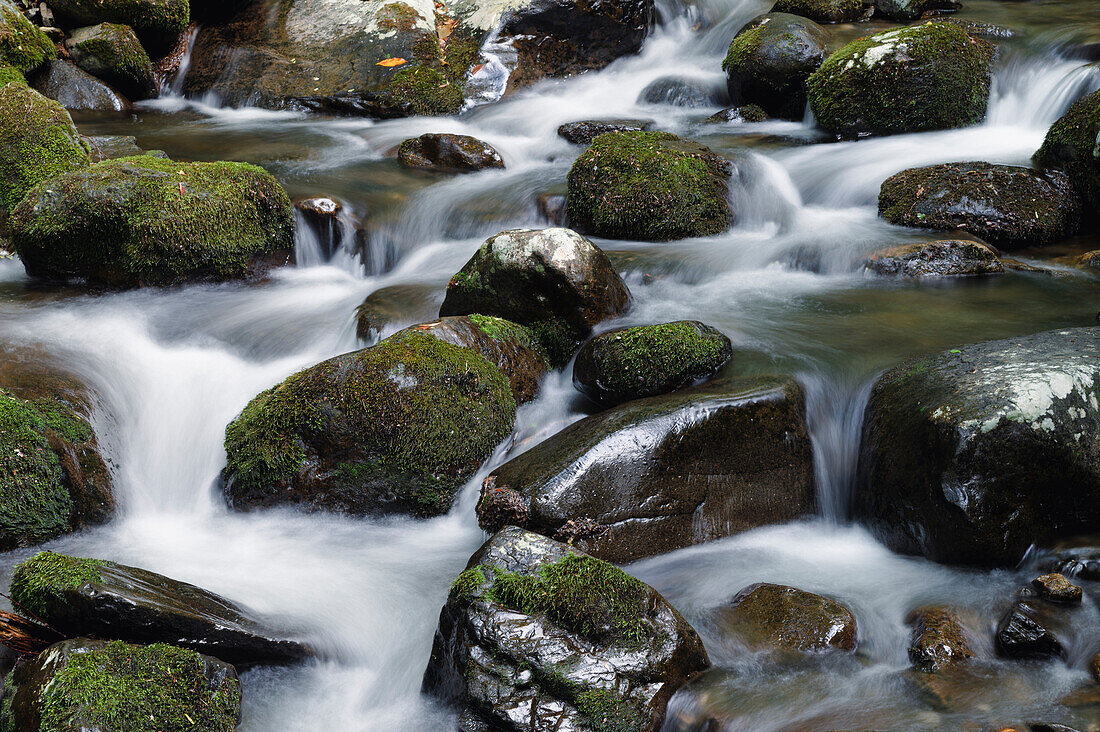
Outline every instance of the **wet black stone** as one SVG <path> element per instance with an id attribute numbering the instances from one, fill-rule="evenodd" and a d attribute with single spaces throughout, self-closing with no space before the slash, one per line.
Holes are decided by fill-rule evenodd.
<path id="1" fill-rule="evenodd" d="M 590 144 L 596 136 L 610 132 L 640 130 L 650 130 L 655 124 L 652 120 L 634 119 L 609 119 L 607 120 L 586 120 L 562 124 L 558 129 L 558 135 L 572 143 L 584 145 Z"/>
<path id="2" fill-rule="evenodd" d="M 729 100 L 726 91 L 706 81 L 684 77 L 663 77 L 656 80 L 643 89 L 638 98 L 639 103 L 666 105 L 691 108 L 722 106 L 728 104 Z"/>
<path id="3" fill-rule="evenodd" d="M 1008 611 L 1000 621 L 996 634 L 996 641 L 998 652 L 1007 657 L 1018 659 L 1038 659 L 1056 657 L 1064 657 L 1065 651 L 1060 641 L 1045 627 L 1032 617 L 1031 607 L 1024 603 L 1019 603 Z"/>

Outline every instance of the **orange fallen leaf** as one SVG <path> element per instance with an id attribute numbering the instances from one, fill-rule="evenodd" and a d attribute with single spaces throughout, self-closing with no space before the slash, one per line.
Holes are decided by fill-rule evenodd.
<path id="1" fill-rule="evenodd" d="M 375 65 L 386 67 L 394 67 L 402 65 L 408 62 L 402 58 L 392 57 L 382 60 Z"/>

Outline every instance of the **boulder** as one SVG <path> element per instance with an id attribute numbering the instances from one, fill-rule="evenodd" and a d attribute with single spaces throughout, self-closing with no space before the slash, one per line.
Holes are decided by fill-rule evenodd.
<path id="1" fill-rule="evenodd" d="M 573 370 L 573 384 L 584 394 L 600 404 L 612 406 L 634 399 L 665 394 L 710 378 L 720 371 L 732 356 L 732 345 L 729 338 L 716 329 L 696 321 L 678 322 L 618 329 L 602 333 L 586 343 L 578 353 Z"/>
<path id="2" fill-rule="evenodd" d="M 56 50 L 54 45 L 39 27 L 26 18 L 17 5 L 9 0 L 0 0 L 0 66 L 10 67 L 20 72 L 25 73 L 56 57 Z"/>
<path id="3" fill-rule="evenodd" d="M 1100 381 L 1100 328 L 1077 328 L 967 345 L 905 362 L 881 375 L 873 388 L 864 415 L 854 512 L 894 549 L 924 555 L 941 562 L 1014 567 L 1031 545 L 1100 528 L 1100 411 L 1097 400 Z"/>
<path id="4" fill-rule="evenodd" d="M 688 108 L 695 108 L 721 106 L 729 102 L 719 87 L 703 79 L 678 76 L 668 76 L 656 79 L 645 87 L 640 93 L 637 102 L 643 104 L 665 105 Z"/>
<path id="5" fill-rule="evenodd" d="M 760 106 L 770 116 L 800 121 L 805 116 L 807 79 L 824 61 L 830 33 L 811 20 L 782 12 L 772 12 L 753 19 L 738 32 L 731 43 L 723 63 L 730 99 L 734 105 L 754 104 Z"/>
<path id="6" fill-rule="evenodd" d="M 737 107 L 731 107 L 720 111 L 704 119 L 703 122 L 707 124 L 732 123 L 745 123 L 762 122 L 769 119 L 767 112 L 757 105 L 753 104 L 749 104 Z"/>
<path id="7" fill-rule="evenodd" d="M 729 605 L 720 611 L 719 624 L 736 634 L 749 648 L 756 650 L 813 651 L 835 650 L 850 651 L 856 648 L 857 630 L 855 617 L 847 607 L 831 599 L 792 587 L 758 582 L 745 588 L 736 595 Z"/>
<path id="8" fill-rule="evenodd" d="M 890 134 L 956 128 L 976 124 L 984 118 L 988 99 L 994 50 L 988 42 L 974 38 L 955 25 L 936 23 L 888 30 L 851 42 L 829 56 L 808 79 L 808 97 L 811 109 L 819 125 L 842 136 L 851 137 L 867 134 Z"/>
<path id="9" fill-rule="evenodd" d="M 934 673 L 953 668 L 974 656 L 964 628 L 956 613 L 949 609 L 941 607 L 931 606 L 915 609 L 906 620 L 912 627 L 908 651 L 908 657 L 915 668 L 925 673 Z"/>
<path id="10" fill-rule="evenodd" d="M 360 514 L 400 513 L 427 517 L 448 512 L 457 490 L 468 480 L 512 429 L 517 408 L 508 379 L 498 368 L 474 351 L 426 336 L 411 334 L 399 339 L 388 339 L 375 346 L 332 358 L 298 373 L 254 398 L 227 428 L 225 490 L 232 507 L 240 509 L 288 504 Z"/>
<path id="11" fill-rule="evenodd" d="M 871 13 L 872 9 L 864 5 L 864 0 L 778 0 L 773 6 L 770 12 L 775 13 L 787 13 L 805 17 L 819 23 L 844 23 L 862 20 Z"/>
<path id="12" fill-rule="evenodd" d="M 1067 176 L 1057 171 L 1042 173 L 1029 168 L 976 162 L 942 164 L 905 170 L 887 179 L 881 186 L 878 203 L 880 215 L 889 222 L 899 225 L 948 231 L 966 231 L 1002 248 L 1009 249 L 1053 243 L 1075 232 L 1080 220 L 1080 204 Z"/>
<path id="13" fill-rule="evenodd" d="M 467 316 L 451 316 L 413 326 L 390 336 L 394 341 L 416 334 L 432 337 L 450 344 L 475 351 L 498 368 L 509 380 L 517 405 L 533 400 L 538 395 L 541 379 L 549 370 L 548 360 L 541 344 L 530 329 L 501 318 L 474 314 Z"/>
<path id="14" fill-rule="evenodd" d="M 606 120 L 586 120 L 562 124 L 557 131 L 558 135 L 572 143 L 582 145 L 589 145 L 597 136 L 611 132 L 634 131 L 646 131 L 651 129 L 655 123 L 651 120 L 619 119 L 610 119 Z"/>
<path id="15" fill-rule="evenodd" d="M 1042 167 L 1066 171 L 1083 202 L 1091 220 L 1100 217 L 1100 174 L 1100 147 L 1096 144 L 1100 136 L 1100 91 L 1096 91 L 1076 101 L 1059 120 L 1050 127 L 1040 148 L 1033 157 L 1034 162 Z"/>
<path id="16" fill-rule="evenodd" d="M 134 32 L 128 26 L 109 23 L 101 23 L 94 26 L 75 29 L 65 41 L 65 47 L 72 59 L 81 69 L 115 86 L 132 99 L 140 100 L 156 96 L 158 86 L 155 78 L 153 64 Z"/>
<path id="17" fill-rule="evenodd" d="M 145 47 L 158 52 L 170 50 L 180 35 L 184 33 L 190 20 L 188 0 L 52 0 L 50 6 L 63 28 L 70 28 L 88 26 L 106 23 L 128 26 L 141 39 Z"/>
<path id="18" fill-rule="evenodd" d="M 613 132 L 598 137 L 574 163 L 568 174 L 567 220 L 580 231 L 607 238 L 664 241 L 723 233 L 735 219 L 728 198 L 732 164 L 701 144 L 668 133 L 644 132 Z"/>
<path id="19" fill-rule="evenodd" d="M 803 392 L 791 381 L 763 377 L 742 381 L 725 382 L 630 402 L 580 420 L 497 468 L 485 479 L 477 509 L 479 524 L 490 533 L 509 523 L 553 537 L 573 540 L 577 547 L 608 561 L 623 563 L 742 532 L 759 526 L 782 523 L 814 513 L 816 507 L 812 450 L 805 422 Z"/>
<path id="20" fill-rule="evenodd" d="M 16 565 L 12 576 L 10 593 L 17 610 L 33 620 L 41 621 L 68 637 L 84 635 L 140 643 L 168 643 L 201 651 L 233 664 L 287 663 L 313 655 L 308 647 L 266 626 L 255 614 L 207 590 L 150 571 L 102 560 L 73 557 L 46 551 Z"/>
<path id="21" fill-rule="evenodd" d="M 378 339 L 385 328 L 395 323 L 422 322 L 433 318 L 438 312 L 443 299 L 443 291 L 433 285 L 401 284 L 380 288 L 368 295 L 356 310 L 357 337 L 362 341 L 370 343 Z"/>
<path id="22" fill-rule="evenodd" d="M 0 712 L 0 728 L 16 730 L 95 730 L 99 732 L 188 732 L 199 729 L 209 732 L 234 732 L 241 718 L 241 691 L 236 669 L 231 665 L 197 652 L 161 643 L 144 646 L 81 637 L 59 642 L 14 669 L 12 679 L 16 691 Z"/>
<path id="23" fill-rule="evenodd" d="M 1040 597 L 1045 600 L 1058 603 L 1080 603 L 1082 599 L 1082 587 L 1073 584 L 1063 575 L 1059 573 L 1050 573 L 1038 577 L 1032 580 L 1032 585 Z"/>
<path id="24" fill-rule="evenodd" d="M 561 366 L 568 361 L 581 341 L 588 336 L 595 324 L 624 313 L 630 303 L 629 291 L 607 256 L 586 238 L 569 229 L 550 228 L 541 230 L 509 230 L 489 238 L 449 282 L 445 299 L 439 311 L 440 316 L 482 314 L 503 318 L 531 328 L 546 350 L 552 365 Z"/>
<path id="25" fill-rule="evenodd" d="M 1064 657 L 1066 653 L 1061 641 L 1036 618 L 1035 610 L 1028 602 L 1022 601 L 1013 605 L 1001 619 L 997 627 L 995 639 L 998 652 L 1003 656 L 1016 659 L 1040 659 Z"/>
<path id="26" fill-rule="evenodd" d="M 894 21 L 907 22 L 918 19 L 925 13 L 931 11 L 945 11 L 952 12 L 962 8 L 961 0 L 874 0 L 874 6 L 877 14 Z"/>
<path id="27" fill-rule="evenodd" d="M 457 578 L 441 613 L 423 689 L 459 709 L 461 729 L 489 729 L 519 732 L 556 729 L 657 732 L 662 725 L 669 699 L 678 688 L 710 665 L 698 634 L 656 591 L 613 566 L 550 539 L 511 526 L 494 535 L 471 559 L 466 570 Z"/>
<path id="28" fill-rule="evenodd" d="M 1002 40 L 1015 37 L 1017 32 L 1007 28 L 989 23 L 948 16 L 934 16 L 923 20 L 920 23 L 947 23 L 961 28 L 973 37 L 982 38 L 989 40 Z"/>
<path id="29" fill-rule="evenodd" d="M 192 281 L 219 281 L 249 276 L 272 264 L 286 262 L 293 249 L 293 224 L 290 200 L 278 182 L 259 166 L 233 162 L 181 163 L 150 156 L 138 156 L 105 161 L 75 172 L 55 176 L 30 191 L 11 217 L 12 242 L 31 277 L 53 280 L 84 279 L 94 284 L 118 287 L 177 284 Z"/>
<path id="30" fill-rule="evenodd" d="M 1004 274 L 1005 268 L 996 252 L 982 242 L 970 240 L 944 240 L 894 246 L 879 250 L 866 257 L 861 263 L 862 267 L 878 275 L 908 278 L 927 278 L 976 276 Z"/>
<path id="31" fill-rule="evenodd" d="M 129 102 L 109 86 L 81 69 L 68 60 L 55 60 L 44 66 L 41 71 L 35 74 L 31 81 L 33 87 L 44 96 L 60 103 L 67 110 L 83 110 L 123 112 L 130 108 Z"/>
<path id="32" fill-rule="evenodd" d="M 505 167 L 503 157 L 489 144 L 470 136 L 453 134 L 429 134 L 404 140 L 397 149 L 397 161 L 405 167 L 448 173 L 469 173 L 492 168 L 501 169 Z"/>
<path id="33" fill-rule="evenodd" d="M 89 163 L 87 151 L 70 116 L 60 104 L 45 97 L 21 83 L 9 83 L 0 88 L 0 209 L 3 213 L 10 212 L 34 186 L 51 177 L 86 167 Z"/>

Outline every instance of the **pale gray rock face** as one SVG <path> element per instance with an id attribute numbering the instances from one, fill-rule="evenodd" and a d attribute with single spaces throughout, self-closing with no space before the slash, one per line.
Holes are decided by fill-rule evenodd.
<path id="1" fill-rule="evenodd" d="M 67 110 L 124 111 L 130 108 L 130 103 L 108 85 L 84 71 L 69 61 L 59 59 L 50 62 L 30 80 L 32 87 L 47 97 L 61 103 Z"/>

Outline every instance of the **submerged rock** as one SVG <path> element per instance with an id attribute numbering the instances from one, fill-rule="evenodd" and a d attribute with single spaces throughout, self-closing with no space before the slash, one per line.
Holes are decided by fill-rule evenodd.
<path id="1" fill-rule="evenodd" d="M 735 219 L 728 199 L 732 164 L 703 145 L 662 132 L 617 132 L 599 136 L 575 162 L 568 174 L 568 220 L 580 231 L 608 238 L 650 241 L 666 241 L 696 236 L 709 236 L 725 232 Z"/>
<path id="2" fill-rule="evenodd" d="M 632 401 L 579 421 L 497 468 L 485 480 L 477 509 L 479 524 L 490 533 L 510 523 L 547 535 L 574 539 L 575 545 L 602 559 L 622 563 L 727 536 L 760 526 L 786 522 L 813 513 L 816 507 L 812 451 L 805 422 L 803 394 L 796 384 L 785 380 L 762 378 L 743 381 L 721 382 L 664 396 Z"/>
<path id="3" fill-rule="evenodd" d="M 728 607 L 721 609 L 719 623 L 736 633 L 750 648 L 757 650 L 819 651 L 832 649 L 846 651 L 854 650 L 856 646 L 857 630 L 855 617 L 847 607 L 831 599 L 792 587 L 765 583 L 758 583 L 745 588 L 738 593 Z"/>
<path id="4" fill-rule="evenodd" d="M 751 104 L 741 106 L 727 108 L 704 119 L 703 122 L 707 124 L 742 122 L 762 122 L 769 119 L 767 112 L 757 105 Z"/>
<path id="5" fill-rule="evenodd" d="M 1067 603 L 1080 603 L 1082 598 L 1082 591 L 1081 587 L 1073 584 L 1063 575 L 1059 573 L 1052 573 L 1043 575 L 1032 580 L 1032 585 L 1038 593 L 1041 598 L 1052 602 Z"/>
<path id="6" fill-rule="evenodd" d="M 864 268 L 880 275 L 910 278 L 972 276 L 1003 274 L 1005 267 L 996 253 L 989 247 L 981 242 L 970 240 L 944 240 L 895 246 L 880 250 L 865 258 L 861 263 Z"/>
<path id="7" fill-rule="evenodd" d="M 955 128 L 976 124 L 984 118 L 988 99 L 994 51 L 991 45 L 950 24 L 938 23 L 887 30 L 852 42 L 830 55 L 808 79 L 808 96 L 811 109 L 819 125 L 843 136 L 852 137 L 864 134 L 890 134 Z"/>
<path id="8" fill-rule="evenodd" d="M 482 141 L 470 136 L 450 134 L 425 134 L 418 137 L 407 139 L 400 144 L 397 154 L 398 163 L 406 167 L 449 173 L 467 173 L 493 168 L 503 169 L 505 165 L 502 157 L 493 147 Z"/>
<path id="9" fill-rule="evenodd" d="M 492 537 L 471 559 L 467 569 L 457 578 L 441 613 L 423 689 L 460 709 L 462 729 L 495 729 L 522 732 L 533 729 L 612 730 L 655 732 L 661 728 L 669 699 L 680 686 L 710 665 L 698 634 L 656 591 L 613 566 L 579 552 L 566 545 L 511 526 Z"/>
<path id="10" fill-rule="evenodd" d="M 806 80 L 824 61 L 830 34 L 811 20 L 781 12 L 772 12 L 756 18 L 742 28 L 730 44 L 722 68 L 727 72 L 727 85 L 731 101 L 734 105 L 757 104 L 773 117 L 797 120 L 804 118 L 806 103 Z"/>
<path id="11" fill-rule="evenodd" d="M 64 45 L 76 64 L 85 71 L 116 86 L 124 93 L 137 100 L 145 99 L 157 95 L 157 84 L 152 63 L 134 32 L 127 26 L 108 23 L 73 30 Z"/>
<path id="12" fill-rule="evenodd" d="M 0 727 L 17 730 L 95 730 L 99 732 L 186 732 L 198 729 L 208 732 L 234 732 L 240 720 L 241 691 L 236 669 L 225 662 L 188 650 L 160 643 L 146 646 L 76 637 L 56 644 L 14 669 L 12 679 L 16 689 L 10 703 L 6 698 L 0 716 Z"/>
<path id="13" fill-rule="evenodd" d="M 1005 249 L 1053 243 L 1075 232 L 1080 219 L 1080 203 L 1067 177 L 1058 171 L 1041 173 L 1025 167 L 989 164 L 981 161 L 943 164 L 903 171 L 883 181 L 878 202 L 880 215 L 892 224 L 951 231 L 964 230 Z"/>
<path id="14" fill-rule="evenodd" d="M 368 295 L 356 310 L 357 336 L 361 341 L 368 342 L 376 340 L 387 327 L 391 327 L 396 323 L 421 322 L 429 320 L 438 314 L 444 295 L 443 291 L 433 285 L 401 284 L 380 288 Z"/>
<path id="15" fill-rule="evenodd" d="M 599 135 L 611 132 L 634 131 L 646 131 L 651 129 L 655 123 L 651 120 L 619 119 L 610 119 L 606 120 L 586 120 L 562 124 L 558 129 L 558 135 L 570 142 L 575 144 L 588 145 Z"/>
<path id="16" fill-rule="evenodd" d="M 619 329 L 600 334 L 584 345 L 578 354 L 573 368 L 573 383 L 577 388 L 595 401 L 610 407 L 634 399 L 665 394 L 714 376 L 732 356 L 732 345 L 728 337 L 710 326 L 694 321 L 678 322 Z"/>
<path id="17" fill-rule="evenodd" d="M 1100 137 L 1100 91 L 1096 91 L 1076 101 L 1059 120 L 1050 127 L 1042 145 L 1033 158 L 1035 163 L 1046 168 L 1065 170 L 1085 205 L 1085 212 L 1092 221 L 1100 217 L 1100 156 L 1096 142 Z"/>
<path id="18" fill-rule="evenodd" d="M 646 86 L 639 94 L 638 103 L 693 108 L 720 106 L 729 102 L 720 88 L 705 80 L 679 76 L 660 77 Z"/>
<path id="19" fill-rule="evenodd" d="M 439 311 L 441 316 L 479 314 L 497 316 L 531 328 L 545 348 L 553 366 L 564 365 L 595 324 L 625 312 L 630 302 L 629 291 L 607 256 L 587 239 L 568 229 L 551 228 L 540 230 L 509 230 L 489 238 L 448 284 L 446 297 Z"/>
<path id="20" fill-rule="evenodd" d="M 1065 650 L 1060 640 L 1036 619 L 1034 609 L 1025 602 L 1019 602 L 1007 611 L 998 625 L 996 633 L 996 641 L 998 652 L 1004 656 L 1017 659 L 1041 659 L 1065 656 Z"/>
<path id="21" fill-rule="evenodd" d="M 68 110 L 123 111 L 130 109 L 129 102 L 109 86 L 81 69 L 68 60 L 54 60 L 47 65 L 31 79 L 32 86 L 43 95 L 58 102 Z"/>
<path id="22" fill-rule="evenodd" d="M 262 168 L 244 163 L 179 163 L 148 155 L 104 161 L 79 171 L 56 176 L 32 189 L 11 216 L 12 242 L 30 276 L 50 280 L 84 279 L 94 284 L 121 287 L 175 284 L 192 281 L 219 281 L 249 276 L 271 263 L 285 262 L 293 248 L 293 226 L 290 200 L 278 182 Z"/>
<path id="23" fill-rule="evenodd" d="M 25 73 L 56 57 L 56 50 L 54 45 L 39 27 L 26 18 L 17 5 L 9 0 L 0 0 L 0 65 Z"/>
<path id="24" fill-rule="evenodd" d="M 787 13 L 806 17 L 819 23 L 843 23 L 861 20 L 870 14 L 871 8 L 865 5 L 863 0 L 778 0 L 769 12 L 776 13 Z"/>
<path id="25" fill-rule="evenodd" d="M 909 660 L 918 670 L 928 673 L 940 672 L 955 667 L 974 656 L 965 631 L 956 613 L 946 608 L 930 606 L 919 608 L 911 613 L 907 621 L 912 627 L 908 651 Z"/>
<path id="26" fill-rule="evenodd" d="M 411 334 L 399 339 L 388 339 L 373 347 L 338 356 L 304 370 L 254 398 L 226 429 L 227 467 L 225 489 L 232 507 L 241 509 L 288 504 L 360 514 L 402 513 L 429 517 L 447 512 L 457 491 L 510 432 L 515 419 L 516 404 L 509 381 L 499 369 L 476 352 L 428 336 Z"/>
<path id="27" fill-rule="evenodd" d="M 1100 328 L 1077 328 L 969 345 L 907 361 L 885 373 L 875 384 L 865 411 L 854 512 L 894 549 L 923 555 L 942 562 L 1013 567 L 1033 543 L 1045 543 L 1066 535 L 1097 530 L 1100 525 L 1100 413 L 1096 395 L 1100 389 Z"/>
<path id="28" fill-rule="evenodd" d="M 68 637 L 82 635 L 140 643 L 167 643 L 202 651 L 234 664 L 286 663 L 313 655 L 308 647 L 269 628 L 247 610 L 209 591 L 150 571 L 103 560 L 78 558 L 44 551 L 14 567 L 10 591 L 16 608 L 32 619 L 42 621 Z"/>

